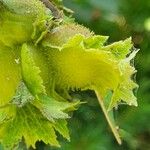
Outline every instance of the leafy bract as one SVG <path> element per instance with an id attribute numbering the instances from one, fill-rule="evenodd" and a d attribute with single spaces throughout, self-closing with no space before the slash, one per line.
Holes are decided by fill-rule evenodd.
<path id="1" fill-rule="evenodd" d="M 134 67 L 130 66 L 130 62 L 122 62 L 119 64 L 121 68 L 121 76 L 120 83 L 119 83 L 117 88 L 114 91 L 113 96 L 112 94 L 112 99 L 109 105 L 109 110 L 112 109 L 112 108 L 117 106 L 117 102 L 120 102 L 122 100 L 124 101 L 129 105 L 137 106 L 138 105 L 137 103 L 137 99 L 134 94 L 133 91 L 133 90 L 137 88 L 138 86 L 132 78 L 133 75 L 136 71 Z"/>
<path id="2" fill-rule="evenodd" d="M 79 35 L 77 35 L 66 43 L 61 49 L 49 49 L 49 50 L 48 54 L 50 59 L 49 60 L 54 69 L 55 73 L 54 77 L 55 79 L 56 85 L 57 85 L 62 88 L 71 89 L 85 89 L 92 88 L 92 85 L 95 81 L 95 84 L 99 84 L 105 82 L 102 86 L 104 87 L 98 87 L 104 89 L 105 89 L 104 86 L 117 86 L 115 80 L 118 80 L 118 71 L 115 66 L 116 62 L 111 61 L 110 57 L 113 57 L 111 53 L 103 51 L 101 51 L 98 49 L 88 49 L 86 50 L 83 45 L 83 36 Z M 109 74 L 109 72 L 112 76 L 113 80 L 110 79 Z M 112 68 L 113 72 L 109 69 Z M 108 74 L 104 73 L 108 71 Z M 102 71 L 102 68 L 106 68 L 104 69 Z M 101 74 L 101 79 L 100 77 Z M 109 82 L 106 81 L 108 80 Z"/>
<path id="3" fill-rule="evenodd" d="M 97 36 L 89 37 L 87 38 L 80 34 L 78 34 L 71 38 L 59 48 L 49 45 L 45 45 L 50 47 L 48 51 L 49 61 L 51 66 L 53 66 L 55 74 L 54 77 L 57 86 L 66 89 L 79 89 L 83 90 L 88 89 L 99 89 L 99 90 L 103 98 L 108 90 L 114 91 L 113 92 L 111 105 L 108 108 L 116 106 L 118 102 L 122 100 L 133 105 L 137 105 L 135 97 L 133 93 L 133 89 L 137 87 L 137 86 L 131 78 L 135 72 L 134 67 L 130 67 L 130 59 L 128 62 L 124 61 L 128 59 L 125 57 L 129 54 L 132 46 L 131 38 L 127 39 L 128 40 L 118 42 L 111 45 L 105 46 L 104 44 L 107 38 L 108 37 Z"/>
<path id="4" fill-rule="evenodd" d="M 86 38 L 85 40 L 84 38 L 84 44 L 85 48 L 88 48 L 86 49 L 91 48 L 99 48 L 97 49 L 101 48 L 102 48 L 102 47 L 107 40 L 109 38 L 106 36 L 94 35 L 94 36 Z"/>
<path id="5" fill-rule="evenodd" d="M 60 25 L 60 26 L 53 29 L 52 29 L 51 33 L 46 35 L 42 42 L 42 44 L 45 46 L 56 47 L 60 47 L 65 43 L 69 41 L 67 40 L 73 38 L 76 34 L 80 34 L 85 36 L 86 37 L 91 37 L 93 34 L 93 32 L 92 32 L 88 29 L 83 26 L 79 25 L 80 24 L 71 23 L 69 24 Z"/>
<path id="6" fill-rule="evenodd" d="M 117 59 L 124 59 L 128 56 L 126 55 L 129 54 L 131 49 L 132 49 L 133 45 L 131 39 L 132 38 L 129 38 L 123 41 L 116 42 L 107 46 L 103 47 L 102 50 L 110 51 L 110 52 L 114 54 Z"/>
<path id="7" fill-rule="evenodd" d="M 2 106 L 9 103 L 9 102 L 15 93 L 15 91 L 17 88 L 21 79 L 21 71 L 19 63 L 17 63 L 19 60 L 19 53 L 15 50 L 13 48 L 9 48 L 5 46 L 2 44 L 0 44 L 0 106 Z"/>
<path id="8" fill-rule="evenodd" d="M 38 85 L 38 89 L 41 89 L 39 93 L 38 92 L 35 94 L 43 93 L 43 92 L 49 95 L 49 96 L 53 96 L 51 95 L 52 81 L 52 74 L 53 74 L 52 70 L 50 66 L 48 66 L 48 60 L 46 55 L 45 54 L 46 52 L 40 45 L 36 46 L 30 43 L 24 44 L 25 47 L 24 47 L 26 50 L 24 51 L 28 51 L 28 55 L 25 57 L 30 57 L 32 58 L 32 62 L 29 58 L 30 64 L 30 72 L 28 67 L 27 66 L 27 70 L 29 73 L 28 77 L 29 75 L 30 77 L 31 71 L 30 73 L 31 69 L 33 71 L 36 67 L 36 73 L 34 73 L 35 78 L 36 78 L 40 79 L 36 81 L 38 83 L 35 85 Z M 36 88 L 33 90 L 37 90 L 36 87 L 33 86 L 32 88 Z M 34 80 L 33 73 L 32 75 L 32 80 Z M 33 81 L 28 80 L 29 83 Z M 22 49 L 23 51 L 23 47 L 22 46 Z M 32 65 L 33 64 L 35 65 Z"/>
<path id="9" fill-rule="evenodd" d="M 34 100 L 33 94 L 32 96 L 30 92 L 22 80 L 22 82 L 21 82 L 20 83 L 17 89 L 15 94 L 12 99 L 10 103 L 19 106 L 17 107 L 22 107 L 28 103 Z"/>
<path id="10" fill-rule="evenodd" d="M 27 86 L 30 90 L 31 92 L 34 96 L 41 93 L 45 93 L 45 87 L 43 85 L 43 81 L 39 74 L 40 73 L 40 69 L 36 66 L 32 57 L 31 46 L 30 48 L 27 44 L 23 44 L 21 52 L 21 57 L 22 71 L 22 75 L 23 79 L 25 82 Z"/>
<path id="11" fill-rule="evenodd" d="M 0 109 L 0 124 L 4 124 L 3 123 L 8 121 L 8 120 L 12 119 L 16 111 L 15 106 L 11 106 L 13 107 L 5 107 Z"/>
<path id="12" fill-rule="evenodd" d="M 2 2 L 6 7 L 12 11 L 13 11 L 18 14 L 28 14 L 38 16 L 36 15 L 41 15 L 46 14 L 46 10 L 48 11 L 47 9 L 41 1 L 37 0 L 25 0 L 21 1 L 17 0 L 1 0 Z"/>
<path id="13" fill-rule="evenodd" d="M 57 120 L 53 125 L 56 131 L 57 131 L 65 138 L 69 141 L 70 141 L 70 137 L 69 132 L 67 125 L 67 121 L 65 120 Z"/>
<path id="14" fill-rule="evenodd" d="M 28 148 L 31 146 L 35 149 L 35 143 L 42 140 L 44 143 L 59 147 L 59 144 L 56 138 L 55 132 L 54 129 L 60 133 L 63 137 L 69 140 L 70 139 L 69 134 L 69 132 L 67 126 L 67 122 L 63 119 L 69 118 L 68 114 L 62 111 L 67 111 L 75 109 L 75 106 L 78 106 L 78 103 L 58 102 L 53 99 L 49 98 L 45 95 L 40 95 L 38 96 L 38 100 L 33 97 L 23 82 L 21 82 L 21 83 L 16 91 L 16 95 L 13 98 L 10 104 L 5 108 L 1 108 L 0 111 L 0 126 L 1 124 L 0 133 L 0 140 L 3 146 L 7 149 L 11 149 L 20 142 L 21 142 L 23 138 Z"/>
<path id="15" fill-rule="evenodd" d="M 0 41 L 1 41 L 6 45 L 10 47 L 14 45 L 19 43 L 20 44 L 24 42 L 34 40 L 35 43 L 38 43 L 48 31 L 48 28 L 50 28 L 52 21 L 53 15 L 52 17 L 51 12 L 41 1 L 37 0 L 22 0 L 24 1 L 16 0 L 1 0 L 0 3 L 0 19 L 2 23 L 1 25 L 0 36 Z"/>
<path id="16" fill-rule="evenodd" d="M 49 120 L 44 119 L 38 109 L 31 105 L 27 105 L 21 108 L 17 108 L 16 113 L 14 116 L 14 118 L 1 125 L 0 132 L 0 140 L 3 146 L 7 149 L 13 149 L 13 148 L 18 142 L 22 140 L 22 137 L 24 139 L 26 144 L 28 148 L 31 146 L 34 148 L 35 148 L 35 143 L 42 140 L 44 143 L 53 145 L 54 146 L 58 146 L 59 148 L 59 144 L 56 138 L 55 132 L 53 126 L 53 124 L 48 121 Z"/>
<path id="17" fill-rule="evenodd" d="M 39 107 L 39 109 L 43 115 L 44 116 L 50 121 L 53 122 L 57 119 L 63 119 L 70 118 L 68 114 L 64 112 L 66 111 L 73 110 L 77 109 L 75 108 L 81 103 L 79 102 L 78 101 L 74 103 L 64 102 L 57 101 L 52 98 L 49 97 L 45 95 L 39 95 L 38 98 L 39 100 L 34 101 L 33 103 L 38 109 Z"/>
<path id="18" fill-rule="evenodd" d="M 43 81 L 40 75 L 40 68 L 36 66 L 33 58 L 32 51 L 32 46 L 24 44 L 21 50 L 21 57 L 11 50 L 11 49 L 1 45 L 1 58 L 0 56 L 1 64 L 1 72 L 6 71 L 2 74 L 1 82 L 4 83 L 2 79 L 6 77 L 4 76 L 7 72 L 12 75 L 13 78 L 16 74 L 18 75 L 17 82 L 13 82 L 16 80 L 11 80 L 6 84 L 14 84 L 13 91 L 7 100 L 8 106 L 4 107 L 5 108 L 0 107 L 0 121 L 1 125 L 0 132 L 0 141 L 6 148 L 13 149 L 14 145 L 15 145 L 24 138 L 28 148 L 30 146 L 35 147 L 35 142 L 42 140 L 44 141 L 44 143 L 56 146 L 59 146 L 54 130 L 55 128 L 59 132 L 66 138 L 69 140 L 69 132 L 67 128 L 67 123 L 64 119 L 69 118 L 69 116 L 66 112 L 70 111 L 75 110 L 75 108 L 80 103 L 59 102 L 45 95 L 45 88 L 43 84 Z M 37 58 L 41 55 L 35 55 L 34 51 L 34 58 Z M 5 94 L 1 92 L 1 93 L 2 98 L 6 98 L 2 94 Z M 5 64 L 3 59 L 8 60 Z M 14 56 L 18 56 L 17 60 Z M 11 87 L 6 88 L 9 90 Z M 6 91 L 6 95 L 9 93 Z M 9 70 L 7 71 L 6 66 Z M 20 78 L 22 74 L 22 79 Z M 39 94 L 43 93 L 43 95 Z M 28 103 L 34 104 L 32 105 Z M 36 107 L 32 106 L 35 105 Z"/>
<path id="19" fill-rule="evenodd" d="M 57 99 L 56 100 L 47 96 L 45 92 L 45 87 L 44 87 L 42 78 L 40 76 L 40 68 L 36 66 L 32 55 L 32 47 L 26 44 L 24 44 L 21 51 L 22 69 L 22 73 L 23 79 L 25 82 L 28 88 L 31 92 L 36 98 L 36 100 L 32 103 L 38 108 L 39 108 L 43 115 L 44 116 L 49 120 L 53 122 L 54 122 L 54 119 L 64 119 L 69 118 L 68 114 L 64 113 L 63 111 L 70 108 L 76 106 L 74 105 L 78 105 L 78 103 L 60 102 L 56 101 Z M 35 58 L 37 56 L 36 54 Z"/>
<path id="20" fill-rule="evenodd" d="M 123 101 L 130 105 L 137 106 L 137 102 L 133 92 L 134 89 L 137 88 L 137 84 L 132 80 L 132 76 L 135 72 L 135 68 L 131 66 L 130 62 L 135 56 L 136 52 L 134 50 L 131 54 L 131 49 L 133 46 L 130 38 L 124 41 L 117 42 L 107 46 L 104 45 L 108 37 L 102 36 L 92 36 L 86 37 L 80 33 L 70 38 L 65 37 L 63 44 L 63 40 L 58 41 L 58 45 L 55 40 L 55 36 L 57 37 L 57 33 L 53 34 L 55 35 L 53 40 L 55 42 L 53 43 L 49 40 L 43 41 L 43 46 L 47 47 L 48 54 L 50 66 L 53 66 L 54 73 L 53 80 L 55 81 L 56 87 L 59 87 L 61 89 L 74 90 L 78 89 L 82 91 L 83 90 L 90 89 L 95 91 L 96 95 L 101 106 L 107 121 L 115 137 L 119 144 L 122 144 L 121 139 L 118 131 L 114 122 L 110 114 L 112 113 L 111 109 L 116 106 L 117 106 L 119 102 Z M 105 102 L 103 100 L 108 91 L 112 91 L 112 95 L 110 103 L 105 106 Z M 51 35 L 49 37 L 51 40 Z M 110 112 L 106 111 L 109 110 Z"/>

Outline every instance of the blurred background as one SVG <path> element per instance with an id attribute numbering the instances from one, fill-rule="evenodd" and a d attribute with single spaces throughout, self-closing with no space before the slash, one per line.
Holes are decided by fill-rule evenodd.
<path id="1" fill-rule="evenodd" d="M 83 100 L 87 100 L 89 102 L 81 106 L 78 111 L 73 114 L 73 118 L 69 120 L 69 126 L 71 137 L 71 142 L 67 142 L 60 137 L 62 148 L 59 148 L 59 150 L 150 150 L 150 0 L 64 0 L 64 5 L 74 11 L 74 16 L 79 23 L 89 28 L 97 34 L 106 35 L 110 36 L 108 43 L 114 42 L 120 40 L 122 40 L 131 36 L 134 42 L 134 46 L 140 50 L 135 60 L 135 66 L 138 71 L 136 78 L 136 80 L 139 85 L 137 96 L 139 105 L 137 108 L 124 105 L 120 105 L 118 109 L 115 113 L 115 117 L 117 124 L 124 130 L 121 130 L 123 138 L 124 138 L 122 146 L 119 146 L 116 142 L 110 130 L 102 112 L 96 99 L 93 93 L 89 92 L 91 91 L 82 94 Z M 50 148 L 40 144 L 37 149 L 41 150 L 41 146 L 46 150 L 58 150 L 54 148 Z"/>

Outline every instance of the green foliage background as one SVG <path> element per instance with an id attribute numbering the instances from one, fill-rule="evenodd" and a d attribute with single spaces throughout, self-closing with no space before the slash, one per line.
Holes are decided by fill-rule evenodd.
<path id="1" fill-rule="evenodd" d="M 141 49 L 137 56 L 134 64 L 138 71 L 136 78 L 139 88 L 137 93 L 138 101 L 139 106 L 136 108 L 127 106 L 123 104 L 119 106 L 115 113 L 118 124 L 123 130 L 121 130 L 122 134 L 124 137 L 123 146 L 118 146 L 113 136 L 101 111 L 98 103 L 93 93 L 89 92 L 83 93 L 84 100 L 88 100 L 88 103 L 81 106 L 80 109 L 73 114 L 73 118 L 69 120 L 69 125 L 71 137 L 71 142 L 62 141 L 62 146 L 61 150 L 126 150 L 150 150 L 150 1 L 148 0 L 64 0 L 65 6 L 73 10 L 76 21 L 91 29 L 97 34 L 110 35 L 109 43 L 132 36 L 135 47 Z M 40 144 L 37 145 L 39 150 L 43 148 L 46 150 L 54 149 L 56 148 L 50 148 Z"/>

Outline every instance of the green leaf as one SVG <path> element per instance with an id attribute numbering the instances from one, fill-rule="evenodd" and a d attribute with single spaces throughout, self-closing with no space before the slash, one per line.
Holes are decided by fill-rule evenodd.
<path id="1" fill-rule="evenodd" d="M 54 78 L 56 83 L 55 83 L 59 88 L 66 89 L 73 89 L 71 90 L 78 89 L 84 90 L 87 89 L 93 89 L 93 86 L 97 86 L 100 89 L 103 96 L 108 89 L 113 89 L 117 87 L 120 74 L 118 69 L 117 67 L 118 63 L 115 59 L 114 61 L 114 56 L 109 52 L 103 51 L 99 49 L 93 49 L 95 48 L 87 49 L 84 47 L 83 42 L 84 37 L 81 35 L 77 35 L 72 38 L 65 44 L 60 48 L 62 49 L 54 49 L 54 50 L 49 48 L 49 51 L 47 51 L 49 59 L 50 66 L 53 66 L 54 70 Z"/>
<path id="2" fill-rule="evenodd" d="M 84 38 L 84 44 L 87 49 L 90 48 L 101 48 L 107 40 L 109 38 L 106 36 L 94 35 L 94 36 L 86 38 L 85 40 Z"/>
<path id="3" fill-rule="evenodd" d="M 41 93 L 45 93 L 46 91 L 45 92 L 45 87 L 43 85 L 43 81 L 41 77 L 40 76 L 40 71 L 39 67 L 36 66 L 32 55 L 32 47 L 26 44 L 23 44 L 21 52 L 21 59 L 22 71 L 22 75 L 23 79 L 27 86 L 30 91 L 34 96 L 39 94 Z"/>
<path id="4" fill-rule="evenodd" d="M 123 101 L 130 105 L 137 106 L 136 96 L 135 98 L 133 91 L 137 86 L 137 85 L 132 79 L 133 74 L 135 73 L 135 69 L 131 66 L 130 62 L 136 55 L 137 51 L 133 51 L 131 54 L 131 49 L 133 46 L 130 38 L 123 41 L 116 42 L 110 45 L 106 46 L 103 44 L 107 41 L 107 37 L 97 36 L 86 36 L 81 34 L 71 35 L 68 39 L 68 33 L 60 32 L 59 29 L 52 33 L 51 35 L 47 36 L 47 40 L 43 41 L 43 46 L 47 47 L 47 52 L 49 59 L 49 66 L 53 66 L 54 70 L 54 79 L 57 89 L 70 90 L 81 90 L 81 91 L 85 90 L 90 89 L 95 91 L 103 111 L 111 129 L 119 144 L 121 144 L 121 140 L 118 132 L 114 123 L 114 120 L 111 119 L 111 109 L 117 105 L 121 101 Z M 103 101 L 108 91 L 112 91 L 112 97 L 110 102 L 105 106 L 106 103 Z M 61 36 L 61 40 L 55 41 L 58 33 L 60 38 Z M 110 112 L 107 112 L 107 108 L 110 111 Z M 54 35 L 52 40 L 52 35 Z M 50 42 L 54 41 L 54 43 Z"/>
<path id="5" fill-rule="evenodd" d="M 22 44 L 22 42 L 25 42 L 31 39 L 31 35 L 33 31 L 32 20 L 31 16 L 26 17 L 28 16 L 22 15 L 22 16 L 11 12 L 5 9 L 0 10 L 0 18 L 1 22 L 0 37 L 0 41 L 6 45 L 10 47 L 11 47 L 17 44 Z"/>
<path id="6" fill-rule="evenodd" d="M 34 99 L 34 98 L 29 91 L 24 83 L 25 82 L 21 82 L 16 91 L 16 93 L 13 97 L 11 103 L 12 104 L 19 106 L 17 107 L 22 107 L 29 102 L 33 101 Z"/>
<path id="7" fill-rule="evenodd" d="M 110 45 L 106 46 L 103 47 L 102 50 L 110 51 L 113 55 L 114 54 L 117 59 L 124 59 L 128 56 L 126 55 L 130 53 L 133 46 L 131 39 L 132 38 L 129 38 L 123 41 L 116 42 Z"/>
<path id="8" fill-rule="evenodd" d="M 86 37 L 90 37 L 94 34 L 90 30 L 85 27 L 78 24 L 72 23 L 68 23 L 64 25 L 60 25 L 60 26 L 53 29 L 50 34 L 47 34 L 42 42 L 43 46 L 56 47 L 60 47 L 65 43 L 66 43 L 77 34 L 79 34 Z"/>
<path id="9" fill-rule="evenodd" d="M 34 43 L 38 43 L 45 36 L 53 21 L 52 20 L 53 17 L 50 10 L 40 1 L 38 0 L 22 0 L 24 1 L 16 0 L 2 0 L 0 4 L 0 16 L 1 22 L 0 39 L 4 44 L 10 47 L 13 45 L 20 44 L 30 41 L 34 39 Z"/>
<path id="10" fill-rule="evenodd" d="M 67 121 L 65 120 L 57 120 L 53 125 L 56 131 L 57 131 L 65 138 L 69 141 L 70 141 L 70 137 L 69 132 L 67 125 Z"/>
<path id="11" fill-rule="evenodd" d="M 52 81 L 53 77 L 52 79 L 53 72 L 52 67 L 51 68 L 48 64 L 48 59 L 46 55 L 46 50 L 42 47 L 40 45 L 36 46 L 32 45 L 28 45 L 28 47 L 29 47 L 32 54 L 32 59 L 34 59 L 34 62 L 39 69 L 40 69 L 40 73 L 39 74 L 43 81 L 42 80 L 43 84 L 44 88 L 45 86 L 46 94 L 49 94 L 47 95 L 52 96 L 50 92 L 51 92 L 52 85 Z"/>
<path id="12" fill-rule="evenodd" d="M 13 49 L 11 48 L 9 48 L 0 43 L 0 106 L 2 106 L 8 104 L 11 100 L 18 86 L 20 81 L 21 81 L 21 71 L 19 61 L 20 59 L 19 52 L 17 52 L 17 47 Z"/>
<path id="13" fill-rule="evenodd" d="M 71 110 L 72 112 L 73 108 L 75 110 L 77 106 L 79 106 L 80 103 L 78 102 L 64 102 L 56 101 L 56 100 L 45 95 L 38 95 L 38 100 L 35 100 L 33 103 L 41 112 L 49 121 L 54 122 L 55 122 L 56 119 L 63 119 L 70 118 L 68 114 L 67 115 L 66 111 L 70 111 Z"/>
<path id="14" fill-rule="evenodd" d="M 135 69 L 130 64 L 131 59 L 135 58 L 136 52 L 134 51 L 127 57 L 131 50 L 132 46 L 131 38 L 124 41 L 117 42 L 107 46 L 103 45 L 107 38 L 107 37 L 100 36 L 86 37 L 80 34 L 76 34 L 74 37 L 70 38 L 67 42 L 64 39 L 64 44 L 58 48 L 54 48 L 47 44 L 47 51 L 49 59 L 49 66 L 52 66 L 54 69 L 54 79 L 56 86 L 62 89 L 69 89 L 73 90 L 77 89 L 82 90 L 90 89 L 94 90 L 97 89 L 101 92 L 101 97 L 104 98 L 108 90 L 114 91 L 113 92 L 112 100 L 109 107 L 110 108 L 115 106 L 122 100 L 131 105 L 137 105 L 136 99 L 133 93 L 133 89 L 137 86 L 132 79 L 132 75 L 135 73 Z M 59 35 L 62 36 L 64 35 Z"/>
<path id="15" fill-rule="evenodd" d="M 38 15 L 43 16 L 47 14 L 48 12 L 47 8 L 45 6 L 40 0 L 22 0 L 24 1 L 16 0 L 2 0 L 2 2 L 9 10 L 14 11 L 14 13 L 23 15 L 25 14 L 30 15 L 28 14 L 33 15 L 34 15 L 35 18 Z"/>
<path id="16" fill-rule="evenodd" d="M 29 104 L 21 108 L 17 108 L 17 111 L 13 119 L 1 125 L 0 132 L 0 140 L 3 146 L 7 149 L 13 149 L 13 148 L 17 143 L 23 139 L 21 138 L 23 138 L 28 148 L 31 146 L 34 148 L 35 148 L 35 143 L 42 140 L 45 144 L 50 144 L 50 145 L 59 147 L 59 144 L 56 138 L 55 131 L 54 131 L 52 123 L 45 119 L 43 117 L 37 108 Z"/>
<path id="17" fill-rule="evenodd" d="M 133 92 L 133 88 L 134 89 L 138 88 L 138 86 L 135 82 L 135 81 L 132 80 L 132 76 L 136 71 L 134 67 L 130 66 L 130 62 L 122 61 L 124 62 L 120 62 L 120 66 L 121 76 L 120 83 L 116 89 L 114 89 L 114 90 L 111 101 L 109 105 L 108 110 L 111 110 L 112 108 L 117 106 L 118 102 L 122 101 L 121 100 L 125 101 L 128 105 L 132 105 L 136 106 L 138 105 L 137 103 L 137 99 L 134 94 Z"/>
<path id="18" fill-rule="evenodd" d="M 10 107 L 8 106 L 6 107 L 0 108 L 0 125 L 6 122 L 11 119 L 12 119 L 15 114 L 16 111 L 15 106 Z"/>

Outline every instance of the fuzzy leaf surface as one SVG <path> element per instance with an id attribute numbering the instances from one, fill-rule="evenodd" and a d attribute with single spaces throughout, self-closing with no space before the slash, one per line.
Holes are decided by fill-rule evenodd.
<path id="1" fill-rule="evenodd" d="M 34 96 L 41 93 L 45 93 L 45 87 L 43 85 L 43 81 L 39 74 L 40 73 L 40 69 L 36 66 L 32 56 L 31 48 L 26 44 L 23 44 L 21 52 L 22 72 L 23 79 L 25 82 L 27 86 L 31 92 Z"/>
<path id="2" fill-rule="evenodd" d="M 134 96 L 133 89 L 137 87 L 137 85 L 132 79 L 132 75 L 136 72 L 134 68 L 130 64 L 131 59 L 133 59 L 136 53 L 133 51 L 134 54 L 129 55 L 131 52 L 132 45 L 131 38 L 105 46 L 104 44 L 108 37 L 96 36 L 86 38 L 86 37 L 80 34 L 78 34 L 66 41 L 61 47 L 57 48 L 47 44 L 46 47 L 49 47 L 48 54 L 50 65 L 51 67 L 52 65 L 55 73 L 54 78 L 57 86 L 63 89 L 79 89 L 83 90 L 88 89 L 93 89 L 91 90 L 99 89 L 99 90 L 103 98 L 108 90 L 113 91 L 112 99 L 108 109 L 115 107 L 121 100 L 126 102 L 128 104 L 137 106 L 136 97 Z"/>
<path id="3" fill-rule="evenodd" d="M 35 148 L 35 143 L 42 140 L 44 143 L 59 147 L 59 144 L 56 138 L 56 136 L 52 123 L 45 119 L 43 117 L 37 108 L 29 104 L 21 108 L 17 108 L 16 113 L 13 119 L 10 120 L 3 124 L 2 125 L 0 129 L 0 140 L 2 144 L 5 148 L 12 149 L 13 149 L 14 145 L 18 144 L 18 142 L 22 140 L 23 137 L 28 148 L 31 146 L 34 148 Z"/>
<path id="4" fill-rule="evenodd" d="M 19 60 L 19 55 L 14 49 L 10 48 L 7 47 L 2 44 L 0 44 L 0 106 L 2 106 L 8 103 L 10 103 L 9 102 L 15 93 L 16 90 L 18 86 L 21 79 L 21 72 L 20 65 L 15 61 Z"/>
<path id="5" fill-rule="evenodd" d="M 38 100 L 35 100 L 33 103 L 41 112 L 49 121 L 54 122 L 55 122 L 56 118 L 57 120 L 60 119 L 65 119 L 70 118 L 68 114 L 66 112 L 71 110 L 75 110 L 77 106 L 78 107 L 80 103 L 79 101 L 72 103 L 74 102 L 70 103 L 72 102 L 66 102 L 68 101 L 64 102 L 56 101 L 56 100 L 45 95 L 39 95 L 38 98 Z"/>

